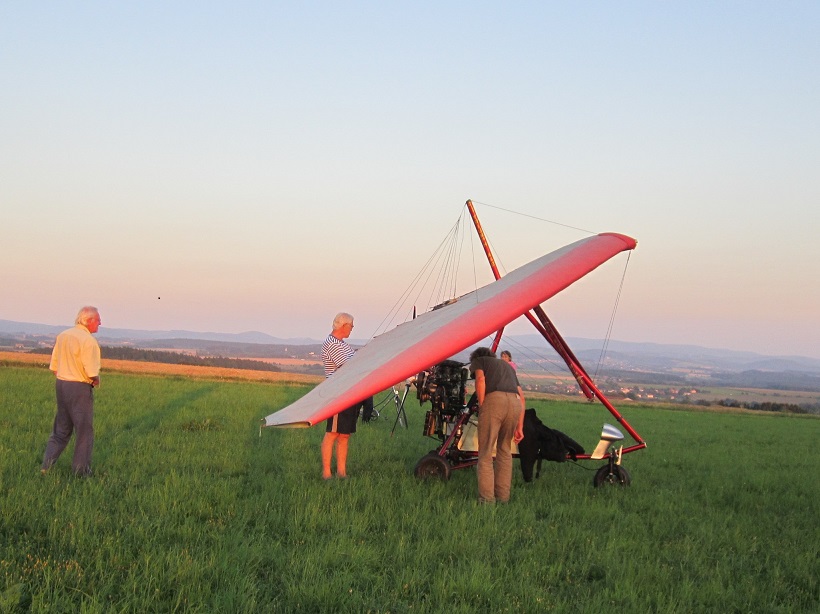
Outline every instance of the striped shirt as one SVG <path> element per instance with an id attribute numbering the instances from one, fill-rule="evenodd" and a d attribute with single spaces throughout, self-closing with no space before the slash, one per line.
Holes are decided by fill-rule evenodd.
<path id="1" fill-rule="evenodd" d="M 355 350 L 343 340 L 339 339 L 330 333 L 321 346 L 321 355 L 326 377 L 328 377 L 355 354 Z"/>

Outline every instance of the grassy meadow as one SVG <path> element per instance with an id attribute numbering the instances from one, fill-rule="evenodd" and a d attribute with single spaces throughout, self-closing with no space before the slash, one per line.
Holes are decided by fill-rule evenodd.
<path id="1" fill-rule="evenodd" d="M 320 480 L 319 446 L 324 428 L 259 431 L 259 419 L 307 392 L 306 385 L 107 373 L 96 395 L 94 477 L 85 480 L 70 475 L 70 445 L 51 473 L 41 477 L 39 466 L 55 410 L 53 376 L 43 367 L 0 365 L 0 611 L 63 612 L 601 612 L 619 609 L 643 612 L 815 612 L 820 610 L 820 480 L 816 480 L 820 421 L 817 417 L 685 411 L 629 406 L 622 411 L 650 446 L 624 457 L 633 486 L 592 488 L 592 475 L 601 463 L 545 463 L 541 478 L 525 485 L 516 461 L 512 500 L 509 505 L 479 506 L 473 470 L 455 471 L 449 482 L 421 482 L 411 475 L 416 461 L 437 443 L 421 436 L 424 408 L 409 396 L 409 428 L 391 433 L 395 411 L 375 424 L 361 425 L 351 441 L 347 480 Z M 592 449 L 609 414 L 599 405 L 535 401 L 541 419 Z"/>

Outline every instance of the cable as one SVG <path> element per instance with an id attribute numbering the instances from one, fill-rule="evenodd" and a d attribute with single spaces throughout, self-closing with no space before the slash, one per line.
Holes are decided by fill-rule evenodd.
<path id="1" fill-rule="evenodd" d="M 527 214 L 484 203 L 477 201 L 473 201 L 473 204 L 477 204 L 524 217 L 530 218 L 560 226 L 592 235 L 599 234 L 596 232 L 573 226 Z"/>
<path id="2" fill-rule="evenodd" d="M 596 369 L 594 379 L 596 379 L 605 359 L 606 354 L 610 341 L 616 315 L 625 280 L 627 270 L 631 255 L 631 252 L 628 252 L 626 261 L 620 282 L 612 312 L 610 317 L 601 352 Z"/>

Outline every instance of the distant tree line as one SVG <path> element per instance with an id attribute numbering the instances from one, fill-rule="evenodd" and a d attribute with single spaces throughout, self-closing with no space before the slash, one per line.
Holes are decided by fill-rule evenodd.
<path id="1" fill-rule="evenodd" d="M 771 372 L 752 370 L 737 373 L 731 372 L 711 373 L 704 379 L 688 379 L 682 376 L 666 372 L 647 372 L 612 369 L 603 369 L 599 374 L 609 377 L 638 384 L 660 386 L 677 385 L 686 386 L 694 384 L 701 386 L 756 388 L 772 390 L 812 392 L 820 392 L 820 376 L 814 373 L 793 371 Z"/>
<path id="2" fill-rule="evenodd" d="M 105 346 L 100 349 L 102 357 L 112 359 L 187 365 L 231 368 L 277 372 L 281 372 L 281 368 L 277 365 L 257 360 L 233 358 L 218 356 L 202 356 L 173 352 L 123 347 L 111 347 Z"/>
<path id="3" fill-rule="evenodd" d="M 801 414 L 812 413 L 809 408 L 805 408 L 797 404 L 769 402 L 743 402 L 733 399 L 725 399 L 717 402 L 719 406 L 734 408 L 742 408 L 752 410 L 772 412 L 779 412 Z"/>
<path id="4" fill-rule="evenodd" d="M 200 357 L 206 355 L 229 356 L 247 358 L 308 358 L 319 354 L 322 344 L 306 345 L 263 344 L 187 339 L 165 339 L 139 342 L 141 346 L 147 348 L 174 349 L 188 349 L 195 350 Z"/>
<path id="5" fill-rule="evenodd" d="M 746 387 L 789 391 L 820 392 L 820 378 L 817 374 L 797 371 L 769 372 L 754 370 L 750 370 L 739 373 L 732 373 L 714 374 L 710 377 L 709 384 L 716 386 Z"/>
<path id="6" fill-rule="evenodd" d="M 276 372 L 282 372 L 281 368 L 277 365 L 258 360 L 231 358 L 219 356 L 200 356 L 174 352 L 141 349 L 137 348 L 101 346 L 101 354 L 103 358 L 110 359 L 183 365 L 217 367 Z M 40 348 L 31 352 L 34 353 L 50 354 L 53 348 Z"/>

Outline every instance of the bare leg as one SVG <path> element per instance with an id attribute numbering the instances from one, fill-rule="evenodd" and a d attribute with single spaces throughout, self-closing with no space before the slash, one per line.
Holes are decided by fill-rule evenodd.
<path id="1" fill-rule="evenodd" d="M 336 449 L 336 465 L 337 475 L 342 478 L 347 477 L 346 472 L 346 462 L 348 450 L 348 446 L 350 435 L 340 434 L 338 437 L 338 441 Z"/>
<path id="2" fill-rule="evenodd" d="M 339 437 L 339 433 L 326 432 L 323 439 L 321 448 L 322 466 L 322 475 L 323 479 L 329 479 L 332 477 L 331 466 L 331 462 L 334 444 Z M 337 459 L 337 469 L 338 467 L 338 457 Z"/>

